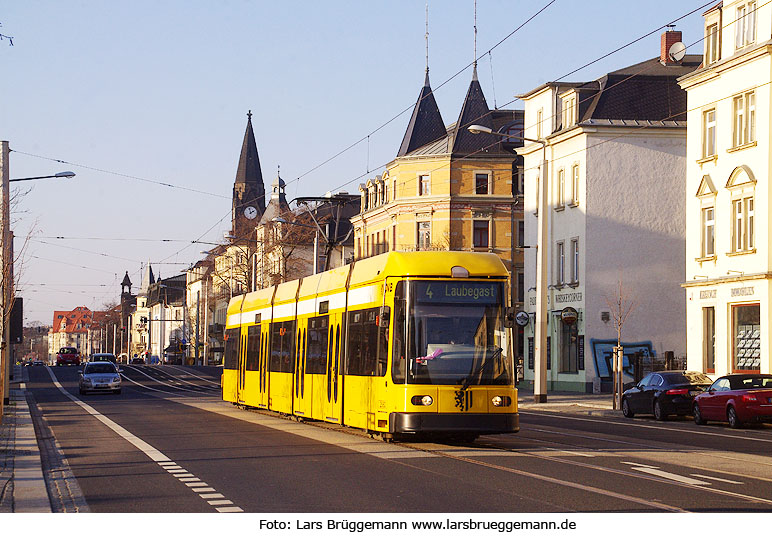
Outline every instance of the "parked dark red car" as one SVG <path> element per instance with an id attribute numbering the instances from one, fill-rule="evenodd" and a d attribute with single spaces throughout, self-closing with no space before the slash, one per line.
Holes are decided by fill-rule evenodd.
<path id="1" fill-rule="evenodd" d="M 748 422 L 772 422 L 772 374 L 746 374 L 738 373 L 720 377 L 704 392 L 695 397 L 693 405 L 694 422 L 699 425 L 711 420 L 728 422 L 732 428 L 738 428 Z"/>

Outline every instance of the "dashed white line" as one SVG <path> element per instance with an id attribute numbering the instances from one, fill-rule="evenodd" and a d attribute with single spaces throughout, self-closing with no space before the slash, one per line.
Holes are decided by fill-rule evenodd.
<path id="1" fill-rule="evenodd" d="M 183 482 L 200 496 L 205 499 L 215 499 L 206 501 L 212 506 L 233 505 L 232 501 L 222 498 L 224 495 L 217 493 L 215 489 L 206 484 L 158 450 L 113 421 L 70 393 L 60 384 L 52 370 L 46 367 L 53 383 L 60 392 L 110 429 L 142 452 L 161 467 L 174 476 L 181 482 Z M 241 508 L 234 506 L 230 506 L 226 508 L 214 508 L 219 512 L 243 512 Z"/>

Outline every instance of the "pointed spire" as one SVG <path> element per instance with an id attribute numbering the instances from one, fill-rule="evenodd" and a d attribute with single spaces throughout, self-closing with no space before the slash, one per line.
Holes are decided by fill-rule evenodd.
<path id="1" fill-rule="evenodd" d="M 452 143 L 451 153 L 458 154 L 468 154 L 477 152 L 484 153 L 498 152 L 499 137 L 492 134 L 473 134 L 468 131 L 468 127 L 475 124 L 482 125 L 494 129 L 491 113 L 477 77 L 476 67 L 475 65 L 471 82 L 456 125 Z"/>
<path id="2" fill-rule="evenodd" d="M 138 296 L 147 296 L 150 286 L 155 283 L 152 269 L 148 260 L 148 263 L 146 269 L 143 275 L 141 286 L 139 292 Z"/>
<path id="3" fill-rule="evenodd" d="M 426 12 L 426 66 L 425 81 L 418 98 L 397 156 L 404 156 L 418 148 L 446 136 L 447 132 L 431 88 L 429 78 L 428 53 L 428 2 Z"/>
<path id="4" fill-rule="evenodd" d="M 261 195 L 262 204 L 264 205 L 262 198 L 264 191 L 263 178 L 255 139 L 251 120 L 252 114 L 250 109 L 247 114 L 248 120 L 240 155 L 235 182 L 237 184 L 242 183 L 255 185 Z"/>

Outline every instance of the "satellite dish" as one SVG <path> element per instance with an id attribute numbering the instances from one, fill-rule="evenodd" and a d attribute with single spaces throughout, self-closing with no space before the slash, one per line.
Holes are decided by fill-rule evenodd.
<path id="1" fill-rule="evenodd" d="M 669 53 L 669 58 L 674 62 L 680 62 L 684 58 L 686 51 L 686 47 L 683 42 L 679 41 L 670 46 Z"/>

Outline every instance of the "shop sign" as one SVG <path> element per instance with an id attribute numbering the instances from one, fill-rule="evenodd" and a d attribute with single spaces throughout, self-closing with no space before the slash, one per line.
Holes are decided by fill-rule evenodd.
<path id="1" fill-rule="evenodd" d="M 582 292 L 572 292 L 574 293 L 558 294 L 555 297 L 556 303 L 562 303 L 575 302 L 582 301 Z"/>
<path id="2" fill-rule="evenodd" d="M 567 325 L 571 325 L 575 324 L 578 319 L 578 314 L 577 310 L 572 307 L 565 307 L 561 312 L 560 316 L 563 323 Z"/>
<path id="3" fill-rule="evenodd" d="M 715 299 L 717 296 L 717 290 L 715 289 L 712 289 L 708 290 L 701 290 L 699 295 L 700 299 Z"/>
<path id="4" fill-rule="evenodd" d="M 751 296 L 754 295 L 754 287 L 741 287 L 739 288 L 731 288 L 730 293 L 731 297 Z"/>

